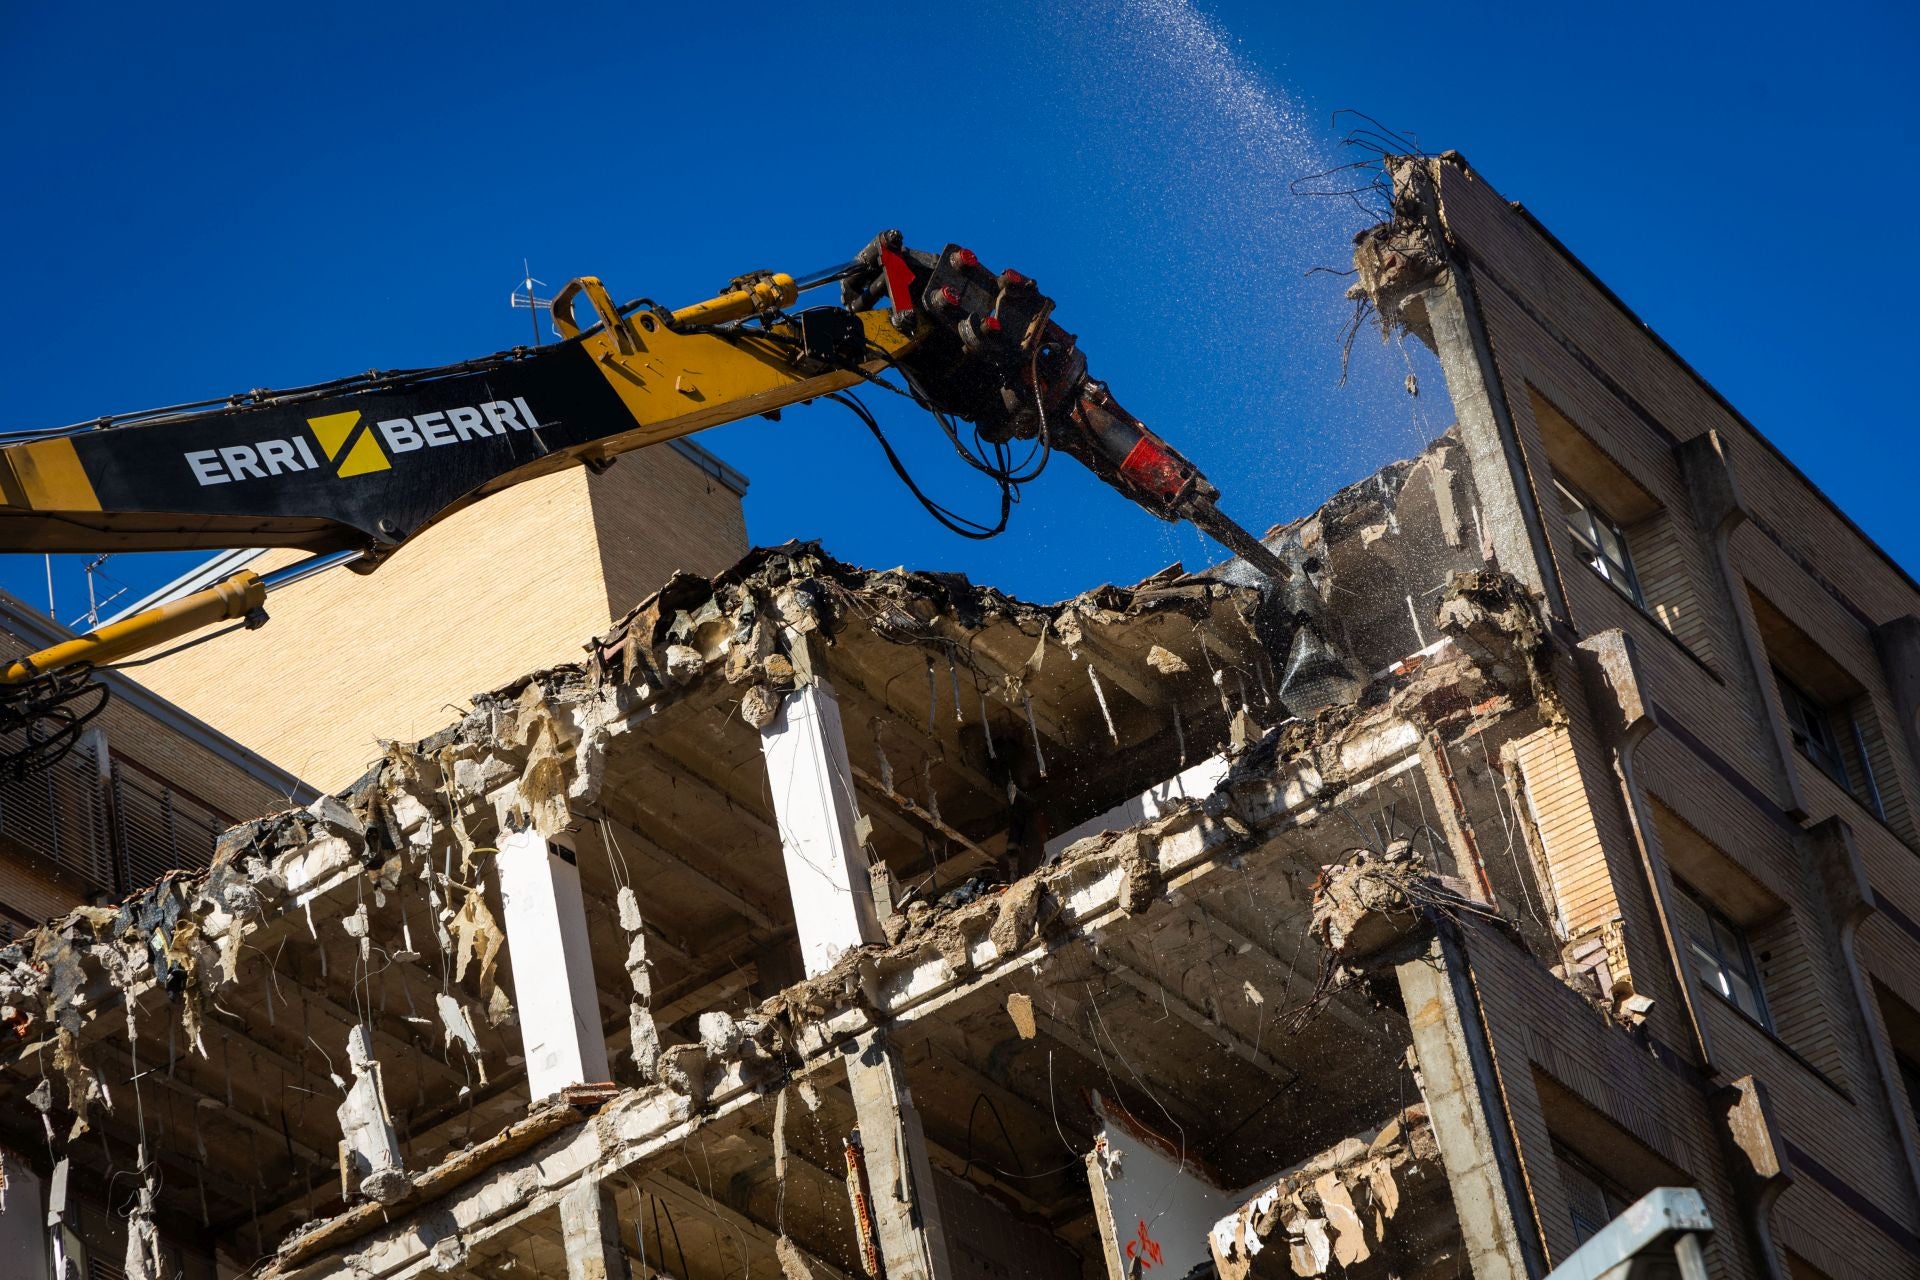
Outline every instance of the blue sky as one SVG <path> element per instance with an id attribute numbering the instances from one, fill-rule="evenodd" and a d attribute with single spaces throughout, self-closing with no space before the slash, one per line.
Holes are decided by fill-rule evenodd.
<path id="1" fill-rule="evenodd" d="M 1901 213 L 1915 203 L 1919 124 L 1909 91 L 1913 5 L 1532 7 L 1314 6 L 1114 0 L 1038 5 L 992 0 L 969 5 L 684 6 L 439 4 L 6 6 L 0 14 L 4 277 L 0 346 L 6 428 L 49 426 L 139 407 L 485 353 L 524 340 L 527 318 L 505 306 L 524 256 L 545 281 L 598 273 L 618 295 L 693 301 L 750 267 L 804 270 L 843 259 L 886 225 L 932 248 L 953 239 L 1037 277 L 1114 391 L 1220 483 L 1228 510 L 1256 528 L 1297 514 L 1450 422 L 1430 358 L 1362 334 L 1349 384 L 1339 388 L 1340 281 L 1305 271 L 1342 262 L 1358 210 L 1291 194 L 1291 179 L 1346 159 L 1331 112 L 1359 107 L 1434 149 L 1459 148 L 1508 196 L 1524 202 L 1908 569 L 1920 571 L 1920 532 L 1907 516 L 1916 471 Z M 821 406 L 712 431 L 702 441 L 751 477 L 749 533 L 761 543 L 805 535 L 860 563 L 948 568 L 1042 599 L 1214 555 L 1206 544 L 1140 513 L 1062 460 L 1029 490 L 1007 536 L 986 545 L 962 542 L 925 519 L 850 416 Z M 991 497 L 923 420 L 888 406 L 886 424 L 929 489 L 963 510 L 988 513 Z M 193 557 L 114 557 L 107 570 L 136 589 L 160 581 Z M 0 586 L 44 606 L 40 558 L 3 557 Z M 77 562 L 64 562 L 56 589 L 63 619 L 85 606 Z"/>

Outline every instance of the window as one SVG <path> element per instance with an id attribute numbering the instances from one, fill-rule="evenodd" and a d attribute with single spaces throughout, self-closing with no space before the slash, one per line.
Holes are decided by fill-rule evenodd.
<path id="1" fill-rule="evenodd" d="M 1567 1193 L 1576 1245 L 1584 1244 L 1630 1206 L 1631 1200 L 1623 1190 L 1592 1165 L 1556 1143 L 1555 1152 L 1559 1162 L 1561 1177 Z"/>
<path id="2" fill-rule="evenodd" d="M 1775 675 L 1795 746 L 1841 786 L 1849 786 L 1844 760 L 1828 714 L 1807 692 L 1776 668 Z"/>
<path id="3" fill-rule="evenodd" d="M 1745 933 L 1730 919 L 1698 896 L 1691 888 L 1683 884 L 1677 887 L 1692 907 L 1684 922 L 1696 974 L 1703 984 L 1769 1030 L 1773 1029 L 1758 971 Z"/>
<path id="4" fill-rule="evenodd" d="M 1635 604 L 1645 608 L 1646 603 L 1633 566 L 1625 535 L 1618 523 L 1587 499 L 1578 495 L 1557 477 L 1554 482 L 1562 503 L 1568 529 L 1580 547 L 1589 566 Z"/>
<path id="5" fill-rule="evenodd" d="M 1777 667 L 1774 672 L 1795 747 L 1837 784 L 1851 793 L 1883 820 L 1886 816 L 1860 724 L 1847 707 L 1825 707 Z M 1858 764 L 1858 781 L 1850 770 L 1846 751 L 1850 750 Z"/>

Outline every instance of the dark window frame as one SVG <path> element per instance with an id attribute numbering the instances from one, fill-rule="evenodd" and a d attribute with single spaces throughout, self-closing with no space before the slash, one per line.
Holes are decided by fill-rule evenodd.
<path id="1" fill-rule="evenodd" d="M 1603 1220 L 1594 1222 L 1584 1213 L 1574 1187 L 1566 1186 L 1568 1208 L 1577 1246 L 1585 1243 L 1632 1205 L 1635 1199 L 1622 1184 L 1588 1160 L 1556 1140 L 1552 1148 L 1564 1174 L 1570 1172 L 1587 1182 L 1599 1197 L 1602 1211 L 1609 1215 Z"/>
<path id="2" fill-rule="evenodd" d="M 1583 552 L 1585 562 L 1592 571 L 1642 610 L 1648 608 L 1633 562 L 1631 546 L 1624 527 L 1598 504 L 1556 474 L 1552 480 L 1561 500 L 1565 527 Z"/>
<path id="3" fill-rule="evenodd" d="M 1693 904 L 1706 928 L 1704 937 L 1689 924 L 1686 940 L 1696 981 L 1755 1022 L 1772 1035 L 1777 1035 L 1767 999 L 1763 979 L 1745 929 L 1684 882 L 1675 886 Z"/>
<path id="4" fill-rule="evenodd" d="M 1797 751 L 1836 784 L 1884 821 L 1885 811 L 1859 718 L 1847 704 L 1824 705 L 1777 665 L 1772 669 L 1787 721 L 1790 736 Z M 1841 725 L 1858 761 L 1859 781 L 1849 767 L 1840 729 Z"/>

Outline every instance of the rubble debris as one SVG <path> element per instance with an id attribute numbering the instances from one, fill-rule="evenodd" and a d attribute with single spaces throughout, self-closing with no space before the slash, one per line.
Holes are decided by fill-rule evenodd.
<path id="1" fill-rule="evenodd" d="M 155 1190 L 151 1171 L 143 1177 L 132 1208 L 126 1219 L 126 1249 L 123 1261 L 123 1273 L 127 1280 L 162 1280 L 164 1263 L 159 1231 L 154 1219 L 155 1205 Z"/>
<path id="2" fill-rule="evenodd" d="M 455 941 L 452 981 L 461 982 L 473 960 L 478 959 L 477 985 L 482 998 L 490 1000 L 495 988 L 496 964 L 498 955 L 505 941 L 504 935 L 486 903 L 483 894 L 476 888 L 468 888 L 459 912 L 448 915 L 447 926 Z"/>
<path id="3" fill-rule="evenodd" d="M 1527 680 L 1536 703 L 1551 723 L 1565 723 L 1565 712 L 1552 677 L 1552 646 L 1537 606 L 1518 581 L 1510 575 L 1492 570 L 1453 573 L 1449 579 L 1435 614 L 1436 623 L 1481 664 L 1491 678 L 1507 684 L 1522 676 Z"/>
<path id="4" fill-rule="evenodd" d="M 805 1257 L 789 1236 L 783 1232 L 776 1238 L 776 1251 L 785 1280 L 814 1280 L 813 1274 L 806 1261 Z"/>
<path id="5" fill-rule="evenodd" d="M 1190 673 L 1191 669 L 1187 662 L 1176 654 L 1158 644 L 1150 646 L 1145 662 L 1152 670 L 1164 676 L 1184 675 Z"/>
<path id="6" fill-rule="evenodd" d="M 1346 296 L 1373 311 L 1384 337 L 1403 327 L 1432 347 L 1433 338 L 1420 296 L 1441 277 L 1446 269 L 1446 251 L 1428 217 L 1425 193 L 1430 185 L 1426 180 L 1423 157 L 1389 157 L 1385 162 L 1393 180 L 1394 198 L 1393 217 L 1355 235 L 1353 261 L 1356 277 Z"/>
<path id="7" fill-rule="evenodd" d="M 1209 1234 L 1209 1246 L 1220 1280 L 1246 1280 L 1257 1257 L 1277 1231 L 1283 1231 L 1292 1275 L 1307 1277 L 1327 1274 L 1335 1263 L 1343 1270 L 1366 1260 L 1389 1239 L 1389 1229 L 1412 1185 L 1444 1182 L 1438 1151 L 1424 1103 L 1407 1108 L 1367 1138 L 1349 1138 L 1271 1182 L 1214 1225 Z"/>
<path id="8" fill-rule="evenodd" d="M 1429 913 L 1486 912 L 1456 880 L 1424 870 L 1408 842 L 1401 841 L 1378 853 L 1364 849 L 1353 850 L 1347 862 L 1323 868 L 1313 887 L 1310 932 L 1337 961 L 1357 969 L 1373 968 L 1403 957 L 1409 938 L 1425 938 L 1430 931 Z"/>
<path id="9" fill-rule="evenodd" d="M 1027 993 L 1015 991 L 1009 994 L 1006 1003 L 1006 1008 L 1008 1015 L 1022 1039 L 1033 1040 L 1037 1033 L 1037 1024 L 1031 998 Z"/>

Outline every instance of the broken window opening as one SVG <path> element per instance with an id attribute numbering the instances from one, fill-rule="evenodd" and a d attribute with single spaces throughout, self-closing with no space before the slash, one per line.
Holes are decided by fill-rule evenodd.
<path id="1" fill-rule="evenodd" d="M 1619 523 L 1590 500 L 1578 494 L 1556 475 L 1553 482 L 1562 502 L 1567 528 L 1581 548 L 1586 563 L 1596 573 L 1640 608 L 1648 607 L 1634 569 L 1626 535 Z"/>
<path id="2" fill-rule="evenodd" d="M 1689 884 L 1677 883 L 1680 894 L 1695 908 L 1683 922 L 1696 974 L 1703 985 L 1753 1019 L 1770 1033 L 1775 1031 L 1758 969 L 1745 931 L 1703 898 Z"/>

